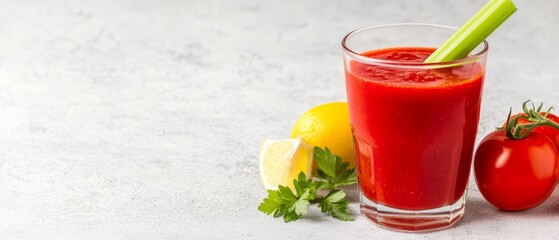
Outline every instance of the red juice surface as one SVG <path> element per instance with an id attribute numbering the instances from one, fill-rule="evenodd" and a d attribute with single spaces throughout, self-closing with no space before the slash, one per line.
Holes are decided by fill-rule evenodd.
<path id="1" fill-rule="evenodd" d="M 389 207 L 408 210 L 421 210 L 437 208 L 454 203 L 464 194 L 468 180 L 479 117 L 484 70 L 478 62 L 471 63 L 456 67 L 440 69 L 409 69 L 371 65 L 351 60 L 346 66 L 346 82 L 351 124 L 355 140 L 358 170 L 358 181 L 362 192 L 369 200 Z M 386 60 L 421 63 L 436 49 L 432 48 L 402 47 L 376 50 L 365 52 L 363 56 Z"/>

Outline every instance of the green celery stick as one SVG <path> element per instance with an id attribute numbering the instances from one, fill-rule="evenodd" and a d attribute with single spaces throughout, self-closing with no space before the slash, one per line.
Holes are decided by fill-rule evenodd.
<path id="1" fill-rule="evenodd" d="M 510 16 L 517 10 L 511 0 L 491 0 L 461 27 L 449 38 L 432 54 L 425 60 L 425 63 L 431 63 L 447 61 L 459 59 L 466 57 L 469 53 L 485 39 Z"/>

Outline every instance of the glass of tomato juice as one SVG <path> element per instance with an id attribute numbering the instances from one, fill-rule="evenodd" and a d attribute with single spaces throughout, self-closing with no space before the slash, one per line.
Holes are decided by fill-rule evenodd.
<path id="1" fill-rule="evenodd" d="M 464 213 L 466 193 L 478 124 L 488 44 L 485 40 L 468 56 L 462 59 L 436 63 L 423 63 L 426 58 L 451 35 L 455 32 L 457 28 L 427 24 L 408 23 L 365 27 L 350 32 L 342 41 L 346 82 L 347 100 L 354 139 L 360 195 L 360 210 L 364 216 L 381 226 L 396 230 L 416 232 L 433 230 L 449 227 L 460 219 Z"/>

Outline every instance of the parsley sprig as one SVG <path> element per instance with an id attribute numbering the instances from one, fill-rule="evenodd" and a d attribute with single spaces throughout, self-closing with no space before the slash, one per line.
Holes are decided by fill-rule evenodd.
<path id="1" fill-rule="evenodd" d="M 347 207 L 349 202 L 345 199 L 346 193 L 338 187 L 355 184 L 357 181 L 355 168 L 348 169 L 350 163 L 342 161 L 341 157 L 334 155 L 328 148 L 322 149 L 315 146 L 313 157 L 318 166 L 316 180 L 311 179 L 302 172 L 293 181 L 295 192 L 286 186 L 279 185 L 277 190 L 268 190 L 268 197 L 264 199 L 258 208 L 260 211 L 268 215 L 272 214 L 276 218 L 282 216 L 285 222 L 290 222 L 300 219 L 307 213 L 308 207 L 311 203 L 317 203 L 323 213 L 329 213 L 335 218 L 344 221 L 351 221 L 353 218 Z M 325 197 L 317 197 L 317 190 L 329 190 Z"/>

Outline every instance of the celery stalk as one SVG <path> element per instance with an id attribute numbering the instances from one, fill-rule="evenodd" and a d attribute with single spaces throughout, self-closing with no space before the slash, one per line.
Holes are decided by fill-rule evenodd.
<path id="1" fill-rule="evenodd" d="M 432 54 L 425 60 L 425 63 L 430 63 L 454 60 L 464 58 L 495 30 L 499 26 L 510 16 L 517 10 L 511 0 L 491 0 L 461 27 L 449 38 Z"/>

